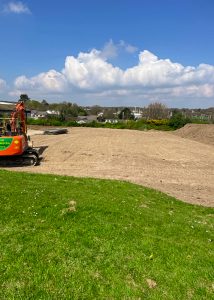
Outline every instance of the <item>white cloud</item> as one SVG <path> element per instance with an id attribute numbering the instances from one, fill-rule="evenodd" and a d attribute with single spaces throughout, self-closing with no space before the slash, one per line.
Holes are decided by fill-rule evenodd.
<path id="1" fill-rule="evenodd" d="M 27 5 L 20 1 L 16 2 L 15 1 L 13 2 L 9 2 L 6 6 L 5 4 L 4 11 L 4 12 L 8 13 L 23 14 L 30 14 L 31 12 Z"/>
<path id="2" fill-rule="evenodd" d="M 119 43 L 114 43 L 112 39 L 110 39 L 104 46 L 100 53 L 101 57 L 105 59 L 111 59 L 116 57 L 120 54 L 119 53 L 123 52 L 123 51 L 128 53 L 131 54 L 135 53 L 138 49 L 137 47 L 131 45 L 126 43 L 126 42 L 122 40 L 121 39 Z"/>
<path id="3" fill-rule="evenodd" d="M 122 75 L 122 71 L 118 68 L 113 66 L 104 59 L 103 59 L 100 51 L 94 49 L 89 53 L 80 53 L 77 58 L 70 56 L 67 57 L 65 63 L 65 67 L 62 72 L 65 76 L 70 84 L 74 87 L 79 89 L 95 91 L 101 89 L 101 90 L 117 85 Z"/>
<path id="4" fill-rule="evenodd" d="M 138 48 L 132 45 L 126 43 L 126 42 L 122 40 L 119 42 L 119 46 L 125 50 L 126 52 L 131 54 L 137 52 L 138 50 Z"/>
<path id="5" fill-rule="evenodd" d="M 130 53 L 134 53 L 139 49 L 137 47 L 133 46 L 128 44 L 128 46 L 127 44 L 125 48 L 126 52 Z"/>
<path id="6" fill-rule="evenodd" d="M 94 99 L 98 99 L 101 104 L 107 105 L 113 101 L 115 105 L 120 105 L 122 100 L 126 99 L 128 105 L 134 105 L 144 105 L 145 101 L 151 101 L 152 98 L 160 101 L 164 99 L 166 104 L 175 101 L 175 106 L 179 105 L 188 106 L 188 99 L 200 101 L 203 99 L 206 103 L 214 103 L 214 66 L 205 64 L 201 64 L 197 67 L 189 66 L 184 66 L 169 59 L 160 59 L 148 50 L 140 51 L 138 64 L 125 70 L 119 68 L 114 66 L 108 62 L 107 58 L 113 55 L 113 43 L 111 40 L 106 48 L 109 55 L 104 56 L 102 51 L 94 49 L 87 53 L 80 53 L 77 57 L 71 56 L 67 56 L 65 60 L 65 65 L 61 72 L 51 70 L 30 78 L 23 76 L 17 77 L 14 84 L 15 88 L 14 93 L 18 92 L 37 93 L 42 98 L 43 93 L 52 95 L 56 94 L 61 95 L 62 100 L 65 95 L 75 95 L 76 99 L 88 99 L 90 104 L 94 104 Z M 181 102 L 184 98 L 186 102 Z"/>
<path id="7" fill-rule="evenodd" d="M 115 44 L 114 43 L 111 38 L 111 40 L 105 44 L 101 52 L 101 56 L 105 59 L 107 59 L 117 57 L 118 53 L 118 46 Z"/>
<path id="8" fill-rule="evenodd" d="M 54 70 L 51 70 L 45 73 L 41 73 L 38 75 L 34 77 L 29 78 L 29 79 L 25 76 L 21 76 L 17 77 L 15 81 L 15 85 L 17 89 L 31 90 L 35 89 L 40 91 L 44 91 L 57 92 L 55 93 L 61 92 L 65 89 L 66 85 L 66 81 L 62 73 L 58 72 Z"/>

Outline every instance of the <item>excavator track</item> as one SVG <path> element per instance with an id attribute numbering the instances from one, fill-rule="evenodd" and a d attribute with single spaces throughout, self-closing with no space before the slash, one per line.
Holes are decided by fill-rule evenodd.
<path id="1" fill-rule="evenodd" d="M 24 159 L 25 160 L 30 162 L 30 166 L 31 165 L 35 166 L 39 164 L 39 155 L 38 151 L 33 148 L 30 147 L 28 148 L 27 149 L 22 156 Z"/>
<path id="2" fill-rule="evenodd" d="M 34 149 L 33 148 L 29 148 L 22 154 L 24 155 L 16 156 L 10 156 L 0 157 L 0 166 L 3 167 L 14 167 L 31 166 L 37 166 L 39 163 L 39 156 L 38 152 Z"/>

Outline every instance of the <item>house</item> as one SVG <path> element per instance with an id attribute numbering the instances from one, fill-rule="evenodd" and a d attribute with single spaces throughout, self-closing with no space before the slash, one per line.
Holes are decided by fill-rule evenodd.
<path id="1" fill-rule="evenodd" d="M 60 112 L 58 111 L 52 110 L 48 110 L 46 111 L 47 115 L 58 116 L 60 115 Z"/>
<path id="2" fill-rule="evenodd" d="M 47 112 L 43 111 L 32 110 L 31 112 L 31 116 L 30 117 L 34 119 L 40 119 L 48 117 L 47 116 Z"/>
<path id="3" fill-rule="evenodd" d="M 77 120 L 78 125 L 79 124 L 89 123 L 93 121 L 97 121 L 97 116 L 95 115 L 90 115 L 88 116 L 78 116 L 76 122 Z"/>
<path id="4" fill-rule="evenodd" d="M 4 101 L 0 101 L 0 116 L 6 115 L 10 116 L 12 112 L 13 110 L 14 112 L 15 107 L 17 103 L 17 102 Z M 24 111 L 26 112 L 26 116 L 29 117 L 31 116 L 31 110 L 27 109 Z"/>
<path id="5" fill-rule="evenodd" d="M 133 112 L 134 118 L 136 120 L 143 118 L 142 117 L 142 113 L 137 112 Z"/>
<path id="6" fill-rule="evenodd" d="M 118 122 L 118 120 L 116 119 L 107 119 L 106 118 L 105 123 L 117 124 Z"/>

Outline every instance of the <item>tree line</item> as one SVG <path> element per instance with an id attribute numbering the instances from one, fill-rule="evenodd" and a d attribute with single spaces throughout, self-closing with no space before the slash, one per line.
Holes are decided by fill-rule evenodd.
<path id="1" fill-rule="evenodd" d="M 115 119 L 123 121 L 131 120 L 135 120 L 135 116 L 133 112 L 135 108 L 125 107 L 103 107 L 96 105 L 89 107 L 83 107 L 76 104 L 68 101 L 64 101 L 60 103 L 49 103 L 44 99 L 41 101 L 30 99 L 27 94 L 21 94 L 19 99 L 25 102 L 26 106 L 29 110 L 44 111 L 49 111 L 47 110 L 58 112 L 58 115 L 51 115 L 47 116 L 47 118 L 56 120 L 61 122 L 68 121 L 74 121 L 78 116 L 97 115 L 97 121 L 103 122 L 108 119 Z M 156 102 L 150 104 L 146 107 L 139 109 L 142 114 L 142 118 L 146 120 L 168 120 L 169 125 L 175 128 L 179 128 L 183 126 L 188 123 L 194 122 L 196 123 L 200 121 L 202 123 L 203 121 L 198 120 L 194 120 L 191 116 L 191 109 L 170 109 L 163 103 Z M 207 110 L 212 113 L 209 122 L 213 124 L 213 114 L 212 116 L 213 107 Z M 196 113 L 201 112 L 201 109 L 196 110 Z"/>

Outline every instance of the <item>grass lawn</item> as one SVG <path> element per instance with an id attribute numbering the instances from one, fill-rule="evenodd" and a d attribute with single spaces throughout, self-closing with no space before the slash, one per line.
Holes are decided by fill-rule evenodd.
<path id="1" fill-rule="evenodd" d="M 84 179 L 62 176 L 30 174 L 11 172 L 0 170 L 0 201 L 1 205 L 0 222 L 0 285 L 0 299 L 158 299 L 174 300 L 199 299 L 213 299 L 214 285 L 214 275 L 213 271 L 214 261 L 213 228 L 213 209 L 186 204 L 162 193 L 136 185 L 124 182 L 92 179 Z"/>

